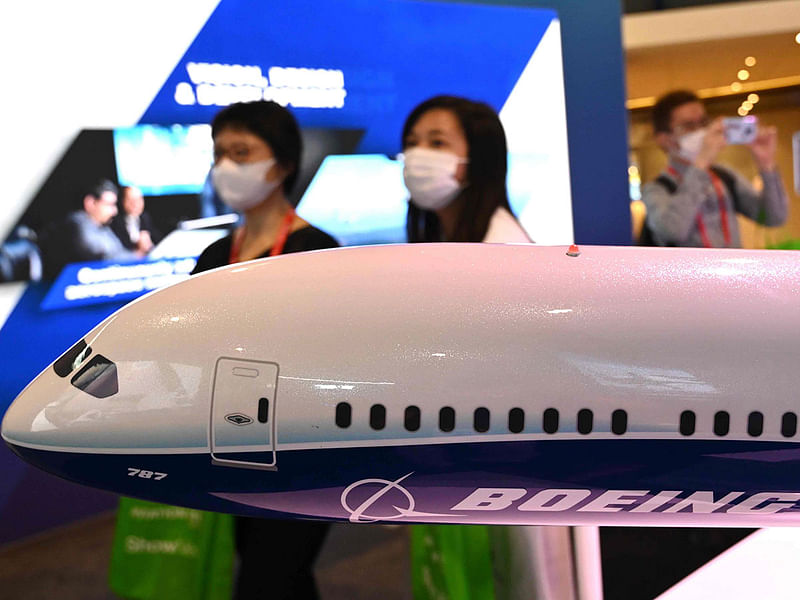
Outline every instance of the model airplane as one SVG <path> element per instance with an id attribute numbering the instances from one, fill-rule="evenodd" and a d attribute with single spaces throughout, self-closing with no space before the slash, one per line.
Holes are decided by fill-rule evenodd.
<path id="1" fill-rule="evenodd" d="M 21 458 L 64 478 L 127 495 L 217 511 L 266 516 L 341 520 L 511 524 L 688 525 L 759 526 L 800 524 L 800 446 L 797 433 L 800 315 L 800 257 L 793 252 L 551 247 L 453 244 L 421 244 L 329 250 L 245 263 L 212 271 L 143 297 L 106 319 L 29 384 L 7 411 L 1 436 Z"/>

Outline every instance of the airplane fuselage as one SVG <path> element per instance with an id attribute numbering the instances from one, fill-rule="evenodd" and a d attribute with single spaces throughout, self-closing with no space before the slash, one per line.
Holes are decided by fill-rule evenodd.
<path id="1" fill-rule="evenodd" d="M 441 244 L 340 249 L 245 263 L 212 271 L 144 297 L 109 317 L 26 388 L 8 411 L 2 437 L 20 456 L 58 475 L 115 492 L 189 506 L 236 513 L 340 520 L 481 523 L 695 525 L 757 526 L 800 523 L 800 494 L 796 394 L 800 377 L 794 365 L 800 314 L 796 302 L 800 265 L 794 253 L 585 247 L 578 257 L 559 247 Z"/>

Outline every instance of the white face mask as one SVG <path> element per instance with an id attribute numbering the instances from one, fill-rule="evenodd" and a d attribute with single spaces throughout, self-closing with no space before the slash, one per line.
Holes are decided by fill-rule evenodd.
<path id="1" fill-rule="evenodd" d="M 412 202 L 420 208 L 428 210 L 436 210 L 447 206 L 458 194 L 462 188 L 461 184 L 454 178 L 459 164 L 469 162 L 449 152 L 420 148 L 412 148 L 404 153 L 404 165 L 403 174 L 405 184 L 410 193 Z"/>
<path id="2" fill-rule="evenodd" d="M 706 129 L 700 129 L 683 135 L 678 138 L 679 150 L 678 155 L 691 163 L 700 153 L 706 133 Z"/>
<path id="3" fill-rule="evenodd" d="M 238 212 L 243 212 L 259 204 L 273 192 L 281 182 L 280 178 L 273 181 L 266 180 L 266 175 L 276 162 L 274 158 L 252 163 L 239 164 L 227 158 L 224 158 L 212 168 L 212 180 L 215 188 L 223 202 Z"/>

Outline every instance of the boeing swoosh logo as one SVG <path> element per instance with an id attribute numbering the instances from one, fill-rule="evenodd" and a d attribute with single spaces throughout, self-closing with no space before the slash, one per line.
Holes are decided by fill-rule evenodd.
<path id="1" fill-rule="evenodd" d="M 460 517 L 464 515 L 429 513 L 415 510 L 415 500 L 409 491 L 399 483 L 413 474 L 413 472 L 405 475 L 394 481 L 377 478 L 363 479 L 353 483 L 344 489 L 341 495 L 341 505 L 350 515 L 349 522 L 354 523 L 370 523 L 387 520 L 405 519 L 419 517 Z M 405 500 L 407 507 L 403 508 L 393 503 L 388 503 L 396 512 L 396 514 L 377 514 L 369 511 L 376 503 L 390 491 L 396 491 Z M 381 487 L 370 496 L 361 502 L 357 507 L 353 508 L 348 501 L 348 497 L 356 490 L 363 486 L 377 486 Z"/>

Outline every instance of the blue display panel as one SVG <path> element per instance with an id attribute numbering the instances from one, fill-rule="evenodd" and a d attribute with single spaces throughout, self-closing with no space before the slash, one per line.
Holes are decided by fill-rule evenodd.
<path id="1" fill-rule="evenodd" d="M 196 205 L 219 210 L 207 175 L 213 156 L 209 122 L 222 107 L 239 100 L 272 99 L 291 108 L 301 123 L 305 149 L 292 199 L 302 217 L 336 237 L 341 245 L 404 242 L 408 194 L 402 182 L 402 164 L 396 160 L 403 121 L 414 106 L 434 94 L 449 93 L 485 101 L 497 110 L 505 127 L 509 150 L 508 188 L 511 206 L 532 239 L 541 244 L 573 242 L 560 26 L 556 12 L 550 9 L 394 0 L 382 2 L 320 0 L 265 4 L 264 13 L 269 19 L 248 19 L 253 7 L 235 0 L 222 1 L 156 95 L 139 125 L 113 129 L 114 162 L 120 184 L 139 187 L 149 198 L 150 209 L 168 214 L 170 224 L 185 218 L 185 206 L 153 196 L 196 193 L 204 200 Z M 119 267 L 116 260 L 90 265 L 67 265 L 43 303 L 45 309 L 131 298 L 153 288 L 146 282 L 160 279 L 138 273 L 157 272 L 163 280 L 163 261 Z M 94 268 L 112 279 L 87 283 L 77 275 Z M 180 248 L 171 256 L 194 257 L 201 249 Z M 354 35 L 333 35 L 338 23 Z M 239 32 L 236 45 L 226 39 L 229 31 Z M 162 230 L 172 244 L 178 231 Z M 294 36 L 275 35 L 276 31 L 291 31 Z"/>
<path id="2" fill-rule="evenodd" d="M 304 128 L 364 131 L 353 153 L 394 157 L 401 149 L 401 128 L 408 114 L 419 102 L 438 94 L 451 94 L 486 102 L 498 112 L 506 132 L 510 155 L 509 184 L 512 206 L 531 237 L 539 243 L 570 243 L 573 239 L 567 125 L 562 64 L 560 22 L 553 9 L 404 0 L 303 0 L 261 4 L 262 19 L 253 18 L 253 6 L 245 2 L 223 0 L 176 66 L 140 120 L 144 123 L 208 123 L 221 108 L 235 101 L 273 100 L 290 108 Z M 334 209 L 338 218 L 363 224 L 374 219 L 373 208 L 382 214 L 397 210 L 397 181 L 379 161 L 365 156 L 360 171 L 373 190 L 367 206 L 345 197 L 359 186 L 360 178 L 347 178 L 355 162 L 326 160 L 325 187 L 330 195 L 326 202 L 347 204 Z M 396 214 L 385 222 L 375 222 L 375 235 L 347 231 L 338 241 L 403 241 L 396 229 Z M 327 220 L 333 213 L 317 204 L 312 211 L 302 200 L 299 214 L 335 235 L 343 224 Z M 335 180 L 347 187 L 330 188 L 326 182 Z M 380 174 L 388 176 L 382 186 L 376 181 Z M 236 43 L 231 43 L 231 32 L 236 31 Z"/>
<path id="3" fill-rule="evenodd" d="M 367 128 L 360 152 L 399 152 L 400 131 L 404 118 L 417 103 L 438 93 L 452 93 L 486 101 L 499 109 L 510 94 L 556 13 L 552 10 L 404 0 L 304 0 L 262 2 L 255 17 L 253 4 L 234 0 L 223 0 L 176 66 L 144 115 L 141 123 L 208 123 L 220 107 L 239 100 L 272 99 L 290 106 L 303 126 Z"/>

